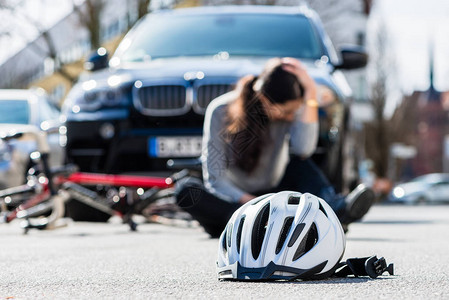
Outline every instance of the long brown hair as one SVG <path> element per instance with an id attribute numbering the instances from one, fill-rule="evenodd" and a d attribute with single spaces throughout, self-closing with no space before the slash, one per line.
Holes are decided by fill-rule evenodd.
<path id="1" fill-rule="evenodd" d="M 237 89 L 239 92 L 239 97 L 228 106 L 228 124 L 226 130 L 226 135 L 230 144 L 235 165 L 244 171 L 249 174 L 255 169 L 259 161 L 263 146 L 267 142 L 269 142 L 269 118 L 265 109 L 262 103 L 261 94 L 273 104 L 282 104 L 290 100 L 301 98 L 303 93 L 303 89 L 295 75 L 286 71 L 282 67 L 282 61 L 278 58 L 273 58 L 268 61 L 262 73 L 258 76 L 249 75 L 242 78 L 237 85 Z"/>

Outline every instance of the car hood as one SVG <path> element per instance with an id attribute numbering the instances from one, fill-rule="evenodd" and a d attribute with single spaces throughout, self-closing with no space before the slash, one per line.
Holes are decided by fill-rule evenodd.
<path id="1" fill-rule="evenodd" d="M 151 62 L 129 63 L 123 65 L 123 68 L 118 70 L 118 72 L 126 72 L 132 69 L 139 78 L 145 77 L 156 78 L 162 75 L 162 76 L 167 77 L 184 78 L 184 74 L 188 72 L 203 72 L 206 78 L 210 76 L 219 77 L 226 77 L 230 76 L 235 77 L 241 77 L 248 74 L 257 74 L 261 71 L 263 66 L 267 59 L 253 59 L 237 58 L 225 60 L 215 60 L 208 58 L 179 58 L 157 59 Z"/>
<path id="2" fill-rule="evenodd" d="M 185 80 L 185 76 L 190 76 L 187 74 L 197 74 L 201 71 L 204 75 L 204 79 L 213 78 L 227 78 L 234 81 L 248 74 L 259 74 L 269 57 L 236 57 L 223 60 L 219 60 L 208 57 L 179 57 L 175 58 L 163 58 L 145 62 L 135 62 L 125 63 L 116 68 L 112 68 L 93 73 L 87 78 L 83 80 L 94 80 L 101 85 L 101 83 L 106 84 L 108 80 L 112 76 L 117 76 L 119 82 L 123 84 L 128 83 L 132 83 L 138 80 L 145 80 L 174 79 Z M 303 60 L 310 73 L 318 83 L 325 84 L 336 89 L 335 84 L 330 76 L 331 70 L 331 66 L 327 64 L 316 65 L 314 60 Z"/>

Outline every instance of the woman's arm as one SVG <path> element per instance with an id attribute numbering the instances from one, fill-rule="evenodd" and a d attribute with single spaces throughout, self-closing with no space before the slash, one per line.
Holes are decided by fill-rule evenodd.
<path id="1" fill-rule="evenodd" d="M 305 158 L 311 156 L 315 151 L 317 146 L 318 140 L 319 127 L 317 122 L 311 123 L 304 122 L 298 119 L 292 123 L 289 131 L 290 135 L 290 149 L 291 153 Z"/>
<path id="2" fill-rule="evenodd" d="M 292 153 L 304 157 L 312 155 L 316 148 L 318 140 L 318 133 L 319 129 L 318 122 L 318 109 L 319 105 L 317 99 L 317 90 L 315 81 L 313 79 L 308 73 L 304 65 L 294 58 L 283 58 L 282 60 L 284 69 L 296 75 L 304 89 L 303 104 L 297 112 L 295 119 L 290 129 L 290 135 L 291 149 Z"/>
<path id="3" fill-rule="evenodd" d="M 300 120 L 305 123 L 313 123 L 318 122 L 318 110 L 317 91 L 316 84 L 312 77 L 308 73 L 304 65 L 298 60 L 294 58 L 287 57 L 282 59 L 283 69 L 296 75 L 299 81 L 304 89 L 303 104 L 303 108 L 301 113 Z"/>
<path id="4" fill-rule="evenodd" d="M 226 178 L 226 171 L 228 167 L 229 158 L 227 157 L 225 136 L 224 132 L 225 128 L 226 108 L 227 106 L 223 104 L 223 97 L 211 102 L 207 109 L 204 122 L 203 139 L 203 150 L 202 157 L 203 175 L 204 183 L 206 188 L 213 193 L 217 194 L 224 199 L 231 202 L 238 202 L 245 203 L 251 196 L 236 186 Z M 229 97 L 230 95 L 224 96 Z"/>

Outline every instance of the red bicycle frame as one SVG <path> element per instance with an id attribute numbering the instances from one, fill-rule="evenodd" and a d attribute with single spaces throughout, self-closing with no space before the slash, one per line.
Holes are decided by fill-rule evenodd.
<path id="1" fill-rule="evenodd" d="M 173 186 L 173 180 L 169 177 L 165 178 L 165 177 L 138 176 L 132 175 L 113 175 L 109 174 L 91 173 L 77 172 L 72 174 L 64 180 L 80 184 L 90 185 L 97 184 L 117 186 L 139 187 L 142 188 L 151 188 L 155 187 L 160 188 L 168 188 Z"/>

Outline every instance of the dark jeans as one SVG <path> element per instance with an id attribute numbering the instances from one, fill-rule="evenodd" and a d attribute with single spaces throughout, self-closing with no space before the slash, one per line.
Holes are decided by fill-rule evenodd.
<path id="1" fill-rule="evenodd" d="M 212 237 L 218 237 L 224 229 L 233 212 L 241 206 L 239 203 L 231 203 L 206 190 L 199 178 L 188 178 L 178 183 L 177 189 L 177 201 L 179 206 L 192 215 L 193 218 L 197 220 Z M 345 206 L 344 197 L 336 194 L 334 189 L 330 183 L 321 171 L 311 159 L 301 159 L 298 157 L 292 156 L 281 181 L 278 186 L 272 189 L 255 193 L 257 195 L 287 190 L 298 191 L 302 193 L 307 192 L 318 196 L 325 200 L 334 210 L 338 215 L 344 210 Z"/>

